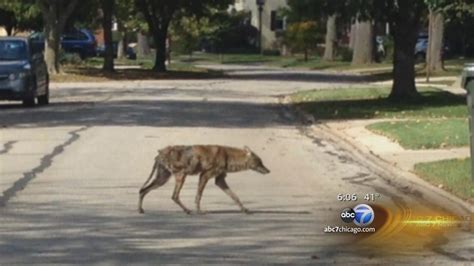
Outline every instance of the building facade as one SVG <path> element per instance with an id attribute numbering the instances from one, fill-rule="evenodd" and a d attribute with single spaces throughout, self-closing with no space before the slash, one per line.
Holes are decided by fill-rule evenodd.
<path id="1" fill-rule="evenodd" d="M 281 45 L 279 42 L 278 37 L 285 28 L 286 24 L 285 18 L 281 17 L 279 10 L 283 8 L 287 7 L 287 0 L 266 0 L 263 6 L 262 15 L 262 47 L 267 50 L 277 50 L 281 49 Z M 259 9 L 257 4 L 257 0 L 236 0 L 234 5 L 234 9 L 238 11 L 246 11 L 250 13 L 251 19 L 250 18 L 251 25 L 258 29 L 259 27 Z"/>

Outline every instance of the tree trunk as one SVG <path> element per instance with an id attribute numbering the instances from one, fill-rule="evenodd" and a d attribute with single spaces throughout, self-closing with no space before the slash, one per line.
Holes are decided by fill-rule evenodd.
<path id="1" fill-rule="evenodd" d="M 329 16 L 327 20 L 327 27 L 326 34 L 325 49 L 323 57 L 323 60 L 328 61 L 334 61 L 336 52 L 337 37 L 336 14 L 332 14 L 334 15 Z"/>
<path id="2" fill-rule="evenodd" d="M 148 36 L 139 31 L 137 34 L 137 53 L 138 57 L 142 57 L 142 58 L 147 56 L 151 53 L 148 41 Z"/>
<path id="3" fill-rule="evenodd" d="M 166 44 L 167 28 L 165 32 L 161 32 L 154 33 L 154 38 L 156 47 L 155 64 L 153 68 L 154 71 L 161 72 L 166 72 L 167 70 L 166 65 L 167 53 L 166 48 Z"/>
<path id="4" fill-rule="evenodd" d="M 102 25 L 104 32 L 104 39 L 105 51 L 103 69 L 104 71 L 113 72 L 114 70 L 114 51 L 113 47 L 112 28 L 112 21 L 114 6 L 114 0 L 102 0 L 102 10 L 103 12 Z"/>
<path id="5" fill-rule="evenodd" d="M 36 2 L 40 9 L 43 17 L 45 32 L 45 59 L 49 73 L 54 74 L 61 73 L 59 58 L 60 46 L 60 38 L 67 20 L 77 4 L 78 0 L 72 0 L 65 2 L 53 0 L 37 0 Z"/>
<path id="6" fill-rule="evenodd" d="M 440 12 L 430 11 L 429 24 L 430 22 L 429 41 L 426 60 L 427 64 L 427 70 L 429 73 L 443 70 L 443 48 L 444 26 L 444 15 Z"/>
<path id="7" fill-rule="evenodd" d="M 165 5 L 159 5 L 159 3 L 149 0 L 137 0 L 136 3 L 143 14 L 146 20 L 153 37 L 156 47 L 155 64 L 152 70 L 159 72 L 166 72 L 166 64 L 165 64 L 167 56 L 166 44 L 166 40 L 168 35 L 168 30 L 170 22 L 173 17 L 179 6 L 174 2 L 169 2 L 175 4 Z"/>
<path id="8" fill-rule="evenodd" d="M 6 29 L 7 36 L 12 36 L 13 32 L 13 27 L 12 25 L 8 25 L 6 26 L 5 27 L 5 31 Z"/>
<path id="9" fill-rule="evenodd" d="M 357 27 L 355 22 L 354 24 L 352 24 L 350 29 L 349 44 L 349 48 L 352 50 L 354 50 L 355 45 L 355 41 L 357 37 L 357 33 L 356 31 Z"/>
<path id="10" fill-rule="evenodd" d="M 393 86 L 389 98 L 394 101 L 404 101 L 419 98 L 419 94 L 417 91 L 415 81 L 415 58 L 414 51 L 418 35 L 422 10 L 422 5 L 417 6 L 415 2 L 411 0 L 399 0 L 399 14 L 391 23 L 391 30 L 394 40 L 394 55 L 393 62 L 394 66 L 393 71 Z"/>
<path id="11" fill-rule="evenodd" d="M 371 21 L 357 21 L 356 24 L 356 33 L 357 37 L 355 39 L 354 48 L 353 52 L 352 65 L 358 65 L 371 64 L 373 61 L 373 26 Z"/>
<path id="12" fill-rule="evenodd" d="M 120 33 L 120 39 L 117 45 L 117 59 L 124 59 L 126 56 L 126 50 L 128 46 L 127 40 L 127 36 L 125 27 L 119 21 L 118 26 L 118 30 Z"/>
<path id="13" fill-rule="evenodd" d="M 55 28 L 54 22 L 50 21 L 45 24 L 45 61 L 47 65 L 48 72 L 51 74 L 56 74 L 61 73 L 61 70 L 59 62 L 60 40 L 60 35 L 56 26 Z"/>

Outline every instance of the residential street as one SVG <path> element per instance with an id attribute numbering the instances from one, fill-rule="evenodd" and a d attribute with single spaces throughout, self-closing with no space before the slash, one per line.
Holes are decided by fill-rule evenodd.
<path id="1" fill-rule="evenodd" d="M 336 263 L 417 263 L 468 264 L 474 253 L 471 232 L 461 231 L 429 238 L 422 229 L 399 249 L 384 250 L 383 257 L 377 249 L 353 249 L 361 235 L 323 233 L 327 225 L 342 225 L 339 216 L 344 207 L 353 207 L 354 203 L 337 201 L 337 195 L 341 193 L 377 193 L 381 195 L 376 203 L 394 211 L 402 211 L 408 207 L 423 210 L 438 208 L 418 194 L 396 188 L 366 167 L 337 144 L 322 137 L 313 137 L 289 109 L 279 103 L 279 96 L 306 89 L 360 86 L 358 77 L 268 69 L 255 70 L 248 66 L 235 66 L 227 71 L 235 74 L 229 79 L 52 84 L 50 106 L 30 109 L 16 103 L 0 102 L 0 265 L 33 263 L 38 264 L 61 263 L 97 264 L 228 263 L 282 263 L 297 264 Z M 211 181 L 204 192 L 202 207 L 209 212 L 205 215 L 186 215 L 171 199 L 174 180 L 149 194 L 144 203 L 146 214 L 137 213 L 138 190 L 148 176 L 158 149 L 175 144 L 216 144 L 239 147 L 249 146 L 272 172 L 266 176 L 250 171 L 228 175 L 228 184 L 253 214 L 242 214 L 230 198 Z M 189 175 L 181 194 L 182 202 L 193 211 L 198 177 Z"/>

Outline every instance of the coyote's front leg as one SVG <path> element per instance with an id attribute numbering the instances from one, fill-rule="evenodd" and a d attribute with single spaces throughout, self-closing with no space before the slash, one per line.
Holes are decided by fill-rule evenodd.
<path id="1" fill-rule="evenodd" d="M 233 192 L 227 184 L 225 180 L 226 175 L 225 173 L 216 177 L 215 184 L 225 192 L 228 196 L 232 198 L 235 203 L 240 207 L 241 211 L 247 214 L 251 212 L 246 208 L 244 206 L 241 202 L 237 195 Z"/>

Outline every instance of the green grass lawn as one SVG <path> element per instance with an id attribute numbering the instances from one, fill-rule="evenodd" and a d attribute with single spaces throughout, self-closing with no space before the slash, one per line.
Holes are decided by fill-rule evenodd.
<path id="1" fill-rule="evenodd" d="M 390 63 L 375 64 L 360 66 L 352 66 L 351 62 L 339 60 L 330 62 L 324 61 L 318 56 L 310 56 L 307 62 L 302 55 L 280 56 L 253 54 L 222 54 L 200 53 L 196 53 L 191 57 L 188 55 L 179 55 L 174 57 L 175 60 L 191 63 L 208 62 L 223 64 L 261 64 L 271 66 L 287 68 L 297 68 L 317 70 L 332 70 L 336 71 L 353 70 L 360 68 L 377 68 L 391 66 Z"/>
<path id="2" fill-rule="evenodd" d="M 51 82 L 99 82 L 117 80 L 147 80 L 170 79 L 209 79 L 222 77 L 224 75 L 221 71 L 198 68 L 194 66 L 180 63 L 168 65 L 168 71 L 164 73 L 158 73 L 150 69 L 152 67 L 140 69 L 117 69 L 112 73 L 108 73 L 101 70 L 100 67 L 83 66 L 63 66 L 64 74 L 55 75 L 51 75 Z"/>
<path id="3" fill-rule="evenodd" d="M 426 163 L 422 163 L 415 165 L 415 173 L 424 179 L 435 185 L 442 185 L 444 189 L 445 189 L 462 198 L 467 199 L 472 201 L 474 197 L 474 183 L 471 178 L 471 172 L 470 159 L 455 159 L 453 160 L 448 160 Z"/>
<path id="4" fill-rule="evenodd" d="M 368 129 L 376 133 L 386 136 L 400 144 L 403 147 L 407 149 L 426 149 L 449 148 L 469 145 L 469 138 L 468 119 L 440 119 L 438 120 L 419 120 L 384 122 L 377 123 L 367 126 Z"/>
<path id="5" fill-rule="evenodd" d="M 416 101 L 395 103 L 387 100 L 391 88 L 386 87 L 369 87 L 367 88 L 350 88 L 304 91 L 291 95 L 292 102 L 304 111 L 313 115 L 317 119 L 360 119 L 385 118 L 467 118 L 468 114 L 467 110 L 465 97 L 456 95 L 434 88 L 420 88 L 421 98 Z"/>

